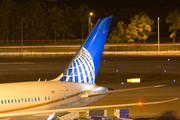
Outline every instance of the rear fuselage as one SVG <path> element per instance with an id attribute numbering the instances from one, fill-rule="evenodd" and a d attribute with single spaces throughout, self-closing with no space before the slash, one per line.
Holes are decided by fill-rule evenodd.
<path id="1" fill-rule="evenodd" d="M 54 109 L 64 108 L 85 106 L 90 104 L 108 95 L 102 95 L 93 97 L 89 97 L 83 98 L 82 95 L 89 93 L 94 93 L 98 91 L 103 91 L 108 90 L 107 88 L 94 85 L 90 84 L 78 83 L 67 82 L 53 81 L 43 81 L 37 82 L 25 82 L 15 83 L 1 84 L 0 87 L 0 113 L 20 112 L 27 111 L 47 110 Z"/>

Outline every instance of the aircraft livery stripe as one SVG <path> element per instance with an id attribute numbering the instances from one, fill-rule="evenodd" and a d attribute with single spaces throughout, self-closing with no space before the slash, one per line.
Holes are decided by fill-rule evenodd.
<path id="1" fill-rule="evenodd" d="M 88 83 L 93 83 L 91 82 L 90 69 L 88 66 L 90 66 L 89 62 L 86 62 L 86 57 L 82 56 L 83 59 L 84 59 L 84 63 L 87 63 L 87 64 L 84 64 L 86 68 L 87 71 L 87 76 L 89 80 Z M 88 66 L 87 65 L 88 64 Z"/>
<path id="2" fill-rule="evenodd" d="M 82 72 L 80 73 L 80 77 L 82 73 L 83 75 L 83 79 L 81 79 L 81 82 L 84 81 L 83 83 L 87 83 L 85 73 L 85 71 L 82 64 L 80 64 L 81 69 Z M 78 60 L 79 63 L 81 63 L 82 59 L 81 56 Z"/>
<path id="3" fill-rule="evenodd" d="M 94 64 L 92 60 L 91 61 L 89 57 L 85 57 L 85 61 L 87 61 L 88 64 L 88 66 L 92 66 L 90 67 L 90 72 L 89 71 L 90 79 L 89 79 L 89 83 L 93 84 L 94 83 L 94 79 L 96 78 L 94 77 L 96 75 L 94 74 L 95 68 L 94 68 Z M 82 54 L 86 56 L 85 53 Z M 91 73 L 92 75 L 90 75 Z M 84 57 L 84 56 L 83 56 Z M 88 61 L 89 61 L 89 62 Z M 92 77 L 91 77 L 92 76 Z"/>
<path id="4" fill-rule="evenodd" d="M 72 81 L 75 82 L 74 69 L 74 61 L 72 64 L 72 72 L 73 76 Z"/>
<path id="5" fill-rule="evenodd" d="M 80 80 L 80 76 L 79 75 L 80 73 L 78 67 L 79 67 L 77 61 L 75 59 L 75 64 L 76 68 L 78 75 L 77 73 L 78 79 L 79 80 Z M 81 81 L 76 81 L 76 82 L 80 82 Z M 75 80 L 76 80 L 76 79 L 75 78 Z"/>
<path id="6" fill-rule="evenodd" d="M 83 62 L 83 66 L 82 66 L 84 70 L 83 74 L 84 72 L 84 76 L 86 83 L 89 83 L 88 79 L 90 79 L 89 73 L 90 71 L 89 72 L 89 67 L 87 66 L 87 62 L 86 62 L 84 57 L 82 55 L 81 60 Z"/>

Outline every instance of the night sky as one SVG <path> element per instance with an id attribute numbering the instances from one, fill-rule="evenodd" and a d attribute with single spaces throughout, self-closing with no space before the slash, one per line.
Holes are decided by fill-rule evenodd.
<path id="1" fill-rule="evenodd" d="M 169 12 L 174 10 L 177 9 L 180 11 L 180 0 L 57 0 L 57 2 L 47 2 L 47 5 L 56 5 L 58 6 L 64 3 L 65 3 L 75 9 L 79 7 L 81 5 L 79 4 L 85 3 L 94 14 L 94 15 L 92 18 L 92 22 L 95 24 L 99 18 L 111 15 L 113 15 L 113 18 L 110 30 L 111 31 L 112 26 L 116 25 L 117 22 L 121 20 L 122 21 L 127 24 L 130 23 L 130 18 L 134 17 L 135 14 L 137 14 L 142 11 L 143 12 L 147 13 L 151 19 L 153 19 L 155 23 L 155 26 L 157 26 L 157 17 L 160 17 L 160 32 L 161 36 L 166 37 L 167 37 L 171 34 L 168 31 L 168 26 L 165 22 L 165 18 L 168 16 Z M 24 2 L 29 0 L 10 0 L 20 3 L 26 3 Z M 157 31 L 157 28 L 156 28 L 152 31 Z M 37 0 L 40 1 L 46 1 L 44 0 Z"/>

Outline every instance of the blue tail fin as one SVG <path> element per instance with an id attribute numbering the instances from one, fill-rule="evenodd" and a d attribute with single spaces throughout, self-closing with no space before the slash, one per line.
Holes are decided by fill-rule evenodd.
<path id="1" fill-rule="evenodd" d="M 108 16 L 110 17 L 106 17 L 99 20 L 91 33 L 87 38 L 85 42 L 81 47 L 66 69 L 61 76 L 60 78 L 59 76 L 60 81 L 65 81 L 74 82 L 85 83 L 94 84 L 98 70 L 104 46 L 108 32 L 112 17 L 113 16 Z"/>

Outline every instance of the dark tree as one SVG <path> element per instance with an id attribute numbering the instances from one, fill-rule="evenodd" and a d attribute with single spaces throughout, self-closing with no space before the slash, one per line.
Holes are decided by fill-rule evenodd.
<path id="1" fill-rule="evenodd" d="M 78 9 L 77 8 L 75 12 L 79 21 L 81 22 L 82 26 L 82 41 L 84 38 L 84 28 L 86 25 L 85 24 L 87 23 L 89 15 L 89 9 L 87 5 L 83 4 L 82 3 Z"/>

